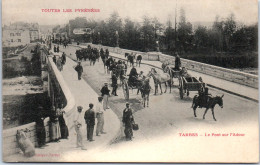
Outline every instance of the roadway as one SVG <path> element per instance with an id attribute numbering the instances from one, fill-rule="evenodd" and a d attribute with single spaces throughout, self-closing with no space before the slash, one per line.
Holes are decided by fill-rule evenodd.
<path id="1" fill-rule="evenodd" d="M 161 95 L 153 95 L 154 90 L 151 91 L 149 108 L 143 108 L 140 102 L 141 96 L 136 94 L 136 90 L 130 92 L 130 105 L 134 111 L 134 118 L 140 129 L 134 132 L 134 137 L 133 141 L 125 141 L 121 120 L 122 116 L 122 112 L 125 106 L 125 101 L 121 87 L 118 88 L 118 96 L 109 97 L 111 109 L 106 112 L 105 127 L 107 134 L 103 136 L 99 137 L 94 136 L 96 141 L 90 143 L 85 140 L 87 151 L 80 150 L 75 148 L 75 135 L 74 130 L 70 130 L 70 139 L 57 143 L 49 143 L 45 149 L 36 149 L 37 153 L 45 154 L 52 153 L 61 155 L 58 157 L 35 157 L 31 158 L 17 157 L 9 160 L 28 161 L 53 161 L 58 162 L 62 161 L 77 162 L 237 162 L 258 161 L 259 146 L 258 118 L 258 103 L 211 88 L 210 92 L 213 96 L 225 94 L 224 98 L 224 108 L 222 109 L 217 105 L 215 108 L 215 116 L 218 121 L 214 121 L 209 110 L 204 121 L 202 117 L 204 109 L 197 109 L 197 119 L 193 115 L 193 111 L 191 107 L 192 99 L 196 92 L 191 92 L 189 97 L 185 97 L 182 101 L 179 96 L 179 92 L 178 87 L 174 86 L 171 93 L 168 92 Z M 81 104 L 85 107 L 97 97 L 104 82 L 111 84 L 110 75 L 105 72 L 102 61 L 97 62 L 94 66 L 90 66 L 88 61 L 81 62 L 84 70 L 83 80 L 77 81 L 77 75 L 73 68 L 76 64 L 75 50 L 79 48 L 70 45 L 67 49 L 59 48 L 66 53 L 68 58 L 63 71 L 61 72 L 71 91 L 75 98 L 77 105 Z M 152 66 L 142 65 L 136 68 L 138 72 L 143 71 L 146 75 Z M 230 136 L 231 133 L 240 133 L 245 136 Z M 196 136 L 179 136 L 184 133 L 189 133 Z M 229 136 L 215 136 L 219 133 L 222 134 L 227 133 Z M 150 81 L 152 88 L 154 88 L 152 78 Z M 204 136 L 209 134 L 212 136 Z"/>
<path id="2" fill-rule="evenodd" d="M 236 154 L 236 158 L 234 161 L 242 161 L 246 158 L 257 159 L 255 155 L 252 157 L 251 153 L 257 153 L 258 149 L 258 120 L 258 103 L 218 90 L 211 88 L 210 92 L 213 96 L 224 94 L 224 108 L 222 109 L 217 105 L 215 109 L 216 122 L 212 119 L 212 115 L 209 110 L 204 121 L 202 117 L 204 109 L 197 109 L 197 118 L 193 117 L 193 112 L 191 108 L 192 99 L 196 92 L 191 92 L 190 97 L 184 97 L 183 101 L 179 97 L 179 92 L 176 86 L 172 89 L 172 93 L 168 92 L 162 95 L 153 96 L 153 89 L 151 92 L 149 108 L 143 108 L 140 103 L 141 96 L 136 94 L 136 90 L 130 92 L 130 101 L 131 106 L 134 110 L 135 121 L 140 125 L 140 130 L 134 133 L 134 141 L 130 142 L 124 142 L 122 129 L 118 136 L 111 146 L 111 152 L 113 156 L 104 157 L 102 160 L 107 161 L 119 160 L 126 161 L 195 161 L 212 161 L 216 160 L 221 161 L 231 161 L 233 160 L 229 158 Z M 90 66 L 88 61 L 82 63 L 84 70 L 84 79 L 98 94 L 104 82 L 111 82 L 110 75 L 105 72 L 101 59 L 95 66 Z M 110 97 L 110 106 L 120 121 L 125 104 L 123 95 L 122 88 L 118 87 L 118 97 L 114 96 Z M 232 133 L 242 133 L 247 136 L 242 137 L 204 137 L 205 133 Z M 66 51 L 67 57 L 76 60 L 75 53 L 77 48 L 70 45 L 67 49 L 60 49 Z M 137 68 L 137 72 L 143 71 L 146 75 L 152 66 L 143 65 Z M 181 137 L 178 133 L 198 133 L 199 138 L 193 137 Z M 152 88 L 154 88 L 152 79 L 150 80 Z M 233 146 L 225 150 L 226 145 Z M 196 154 L 199 149 L 202 154 Z M 210 148 L 211 152 L 207 152 Z M 150 153 L 145 155 L 142 153 Z M 123 153 L 126 157 L 122 157 Z M 132 153 L 129 156 L 128 152 Z M 185 157 L 182 156 L 185 152 Z"/>

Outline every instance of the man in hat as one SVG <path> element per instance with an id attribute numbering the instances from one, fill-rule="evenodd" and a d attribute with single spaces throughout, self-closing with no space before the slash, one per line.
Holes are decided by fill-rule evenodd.
<path id="1" fill-rule="evenodd" d="M 56 65 L 56 57 L 57 56 L 53 55 L 53 61 Z"/>
<path id="2" fill-rule="evenodd" d="M 105 112 L 103 108 L 102 102 L 103 98 L 102 97 L 98 97 L 98 103 L 96 105 L 96 113 L 97 123 L 96 132 L 96 136 L 101 136 L 98 134 L 102 133 L 100 134 L 105 134 L 104 129 L 104 112 Z"/>
<path id="3" fill-rule="evenodd" d="M 77 148 L 80 147 L 81 147 L 82 150 L 86 150 L 86 149 L 83 142 L 83 137 L 82 130 L 83 132 L 82 128 L 84 121 L 84 117 L 82 111 L 83 107 L 82 109 L 82 106 L 78 106 L 77 108 L 78 112 L 76 116 L 75 115 L 74 123 L 75 129 L 77 136 Z"/>
<path id="4" fill-rule="evenodd" d="M 78 64 L 75 68 L 76 72 L 77 70 L 78 76 L 78 80 L 81 80 L 81 76 L 83 71 L 83 67 L 81 66 L 81 62 L 78 62 Z"/>
<path id="5" fill-rule="evenodd" d="M 123 111 L 123 117 L 122 121 L 124 125 L 125 129 L 124 131 L 126 138 L 126 140 L 132 140 L 133 136 L 132 125 L 134 123 L 134 119 L 132 114 L 132 110 L 129 106 L 129 105 L 128 101 L 126 104 L 126 107 Z"/>
<path id="6" fill-rule="evenodd" d="M 109 95 L 110 90 L 108 88 L 108 83 L 105 83 L 101 90 L 101 92 L 103 99 L 103 106 L 104 110 L 109 109 L 108 104 L 108 98 L 110 94 Z"/>
<path id="7" fill-rule="evenodd" d="M 94 105 L 91 103 L 89 104 L 89 108 L 85 113 L 84 118 L 87 125 L 87 140 L 91 141 L 90 142 L 94 141 L 93 137 L 93 133 L 95 124 L 95 113 L 93 109 Z"/>
<path id="8" fill-rule="evenodd" d="M 113 73 L 112 78 L 112 86 L 113 88 L 112 93 L 114 96 L 118 96 L 117 93 L 117 88 L 118 86 L 117 81 L 117 77 L 115 73 L 116 72 L 111 72 Z"/>
<path id="9" fill-rule="evenodd" d="M 66 55 L 64 51 L 62 54 L 62 64 L 65 65 L 66 61 Z"/>

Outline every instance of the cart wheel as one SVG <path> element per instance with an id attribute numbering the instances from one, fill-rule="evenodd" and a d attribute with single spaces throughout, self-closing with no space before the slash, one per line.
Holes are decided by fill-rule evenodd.
<path id="1" fill-rule="evenodd" d="M 129 88 L 127 83 L 125 79 L 122 81 L 122 87 L 125 99 L 127 102 L 129 99 Z"/>
<path id="2" fill-rule="evenodd" d="M 187 89 L 187 96 L 189 96 L 189 91 Z"/>
<path id="3" fill-rule="evenodd" d="M 183 99 L 184 92 L 183 87 L 183 82 L 181 76 L 179 79 L 179 90 L 180 98 Z"/>

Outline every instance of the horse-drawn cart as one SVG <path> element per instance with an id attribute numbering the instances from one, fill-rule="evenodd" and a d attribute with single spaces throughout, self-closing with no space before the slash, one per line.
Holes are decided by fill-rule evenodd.
<path id="1" fill-rule="evenodd" d="M 205 83 L 201 82 L 195 77 L 190 77 L 180 76 L 179 79 L 179 91 L 180 97 L 182 100 L 185 93 L 186 93 L 188 97 L 189 96 L 189 92 L 192 91 L 199 91 L 201 87 L 201 86 L 205 86 Z"/>

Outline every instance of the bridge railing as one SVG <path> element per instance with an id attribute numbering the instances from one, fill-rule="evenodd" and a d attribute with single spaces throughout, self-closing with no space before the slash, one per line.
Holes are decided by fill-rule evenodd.
<path id="1" fill-rule="evenodd" d="M 46 53 L 42 54 L 41 53 L 41 58 L 45 58 L 46 66 L 47 64 L 48 71 L 51 76 L 47 76 L 50 78 L 55 82 L 56 86 L 61 92 L 63 96 L 62 98 L 61 96 L 63 102 L 65 106 L 63 110 L 65 111 L 66 123 L 70 130 L 73 126 L 73 121 L 75 109 L 75 100 L 68 86 L 64 80 L 60 72 L 55 65 L 52 60 L 52 57 L 47 54 L 48 50 L 45 47 L 41 48 L 47 50 L 41 51 Z M 18 130 L 27 130 L 26 134 L 27 136 L 34 145 L 34 146 L 38 146 L 37 140 L 36 129 L 36 122 L 31 123 L 12 128 L 4 130 L 3 130 L 2 134 L 3 144 L 3 157 L 11 156 L 20 152 L 16 139 L 16 134 Z M 46 132 L 46 142 L 50 142 L 50 121 L 49 117 L 44 119 L 44 124 Z"/>
<path id="2" fill-rule="evenodd" d="M 75 101 L 74 97 L 71 92 L 68 86 L 64 80 L 63 77 L 58 69 L 56 65 L 53 61 L 51 56 L 48 56 L 48 71 L 50 75 L 51 79 L 55 80 L 55 83 L 58 88 L 61 89 L 62 93 L 64 97 L 63 104 L 66 106 L 62 109 L 65 111 L 66 123 L 69 129 L 73 127 L 73 121 L 74 113 L 76 109 Z M 50 54 L 52 55 L 52 53 Z"/>
<path id="3" fill-rule="evenodd" d="M 258 76 L 256 75 L 251 74 L 233 70 L 225 68 L 207 64 L 190 60 L 181 58 L 182 66 L 187 68 L 190 70 L 198 72 L 215 77 L 233 82 L 243 85 L 258 89 Z M 167 55 L 160 53 L 157 54 L 153 52 L 143 52 L 130 50 L 126 49 L 122 49 L 117 47 L 111 47 L 87 43 L 84 45 L 90 45 L 93 47 L 107 49 L 111 52 L 119 54 L 123 55 L 121 56 L 123 57 L 125 53 L 134 53 L 142 55 L 142 56 L 144 60 L 155 61 L 159 61 L 163 62 L 166 61 L 170 63 L 170 64 L 174 64 L 175 58 L 175 57 L 168 55 Z"/>

